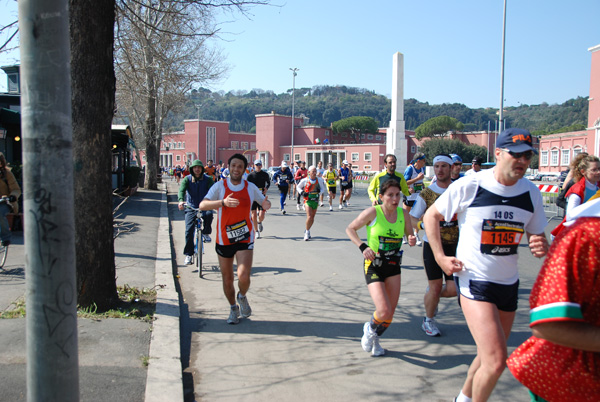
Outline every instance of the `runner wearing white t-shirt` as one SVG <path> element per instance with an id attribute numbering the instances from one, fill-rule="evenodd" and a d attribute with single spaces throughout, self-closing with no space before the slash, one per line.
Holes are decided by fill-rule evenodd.
<path id="1" fill-rule="evenodd" d="M 494 168 L 459 180 L 452 184 L 427 211 L 424 217 L 424 225 L 436 261 L 447 274 L 454 274 L 462 310 L 477 347 L 477 354 L 469 369 L 467 377 L 460 394 L 455 400 L 462 402 L 474 400 L 487 401 L 506 365 L 507 351 L 506 342 L 511 330 L 517 306 L 518 284 L 517 249 L 522 238 L 527 234 L 532 254 L 537 257 L 544 257 L 549 247 L 544 232 L 546 223 L 541 194 L 535 185 L 523 178 L 534 152 L 529 131 L 511 128 L 502 132 L 497 139 L 495 153 L 497 164 Z M 443 252 L 439 223 L 441 219 L 449 221 L 457 214 L 460 233 L 456 257 L 446 256 Z"/>

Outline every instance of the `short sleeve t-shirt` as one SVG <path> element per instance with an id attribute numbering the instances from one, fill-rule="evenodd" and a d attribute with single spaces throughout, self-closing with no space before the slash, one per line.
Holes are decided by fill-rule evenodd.
<path id="1" fill-rule="evenodd" d="M 538 188 L 528 180 L 522 179 L 512 186 L 501 185 L 494 177 L 495 168 L 462 179 L 453 183 L 435 202 L 435 206 L 449 223 L 457 213 L 460 233 L 456 256 L 464 265 L 464 270 L 454 274 L 461 278 L 488 281 L 506 285 L 515 283 L 518 279 L 517 254 L 518 245 L 528 232 L 534 234 L 543 233 L 546 223 L 541 194 Z"/>

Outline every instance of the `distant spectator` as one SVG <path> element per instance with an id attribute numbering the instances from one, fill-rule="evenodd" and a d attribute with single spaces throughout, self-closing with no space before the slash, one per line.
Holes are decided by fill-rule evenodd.
<path id="1" fill-rule="evenodd" d="M 574 171 L 584 158 L 588 156 L 588 153 L 582 152 L 575 157 L 570 163 L 568 172 L 562 184 L 561 191 L 559 195 L 556 200 L 556 205 L 566 210 L 567 202 L 565 197 L 568 190 L 576 183 L 573 179 L 573 173 Z"/>

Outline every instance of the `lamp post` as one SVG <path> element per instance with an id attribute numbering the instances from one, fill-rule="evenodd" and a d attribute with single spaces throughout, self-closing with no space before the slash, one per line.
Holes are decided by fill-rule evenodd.
<path id="1" fill-rule="evenodd" d="M 197 152 L 196 159 L 200 159 L 200 110 L 202 105 L 200 103 L 199 105 L 195 105 L 198 111 L 198 123 L 197 142 Z"/>
<path id="2" fill-rule="evenodd" d="M 293 80 L 292 101 L 292 124 L 291 145 L 291 162 L 294 162 L 294 118 L 295 96 L 295 78 L 297 74 L 298 68 L 290 68 L 290 69 L 293 73 Z"/>
<path id="3" fill-rule="evenodd" d="M 504 125 L 503 113 L 504 91 L 504 76 L 505 54 L 505 44 L 506 22 L 506 16 L 507 0 L 504 0 L 503 24 L 502 45 L 501 70 L 501 95 L 499 115 L 499 123 L 498 132 L 502 132 Z"/>

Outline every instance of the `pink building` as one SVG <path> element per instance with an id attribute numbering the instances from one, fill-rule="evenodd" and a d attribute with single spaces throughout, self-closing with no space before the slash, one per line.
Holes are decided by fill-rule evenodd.
<path id="1" fill-rule="evenodd" d="M 592 55 L 591 65 L 588 119 L 587 130 L 583 131 L 555 134 L 545 136 L 540 140 L 539 167 L 539 172 L 552 172 L 557 173 L 567 169 L 570 162 L 578 153 L 585 152 L 598 156 L 600 153 L 600 45 L 588 49 Z"/>

